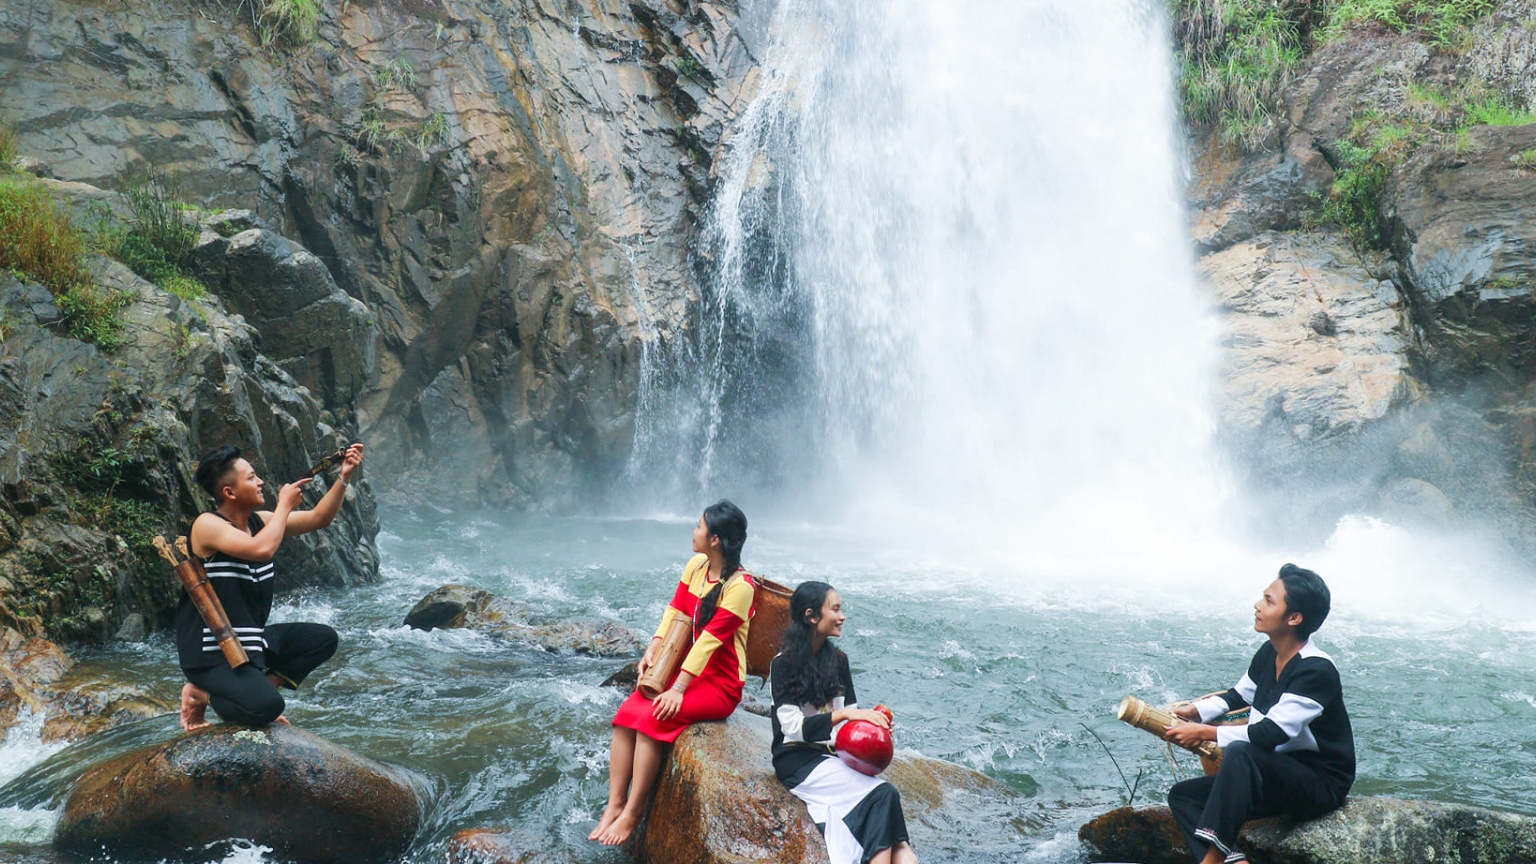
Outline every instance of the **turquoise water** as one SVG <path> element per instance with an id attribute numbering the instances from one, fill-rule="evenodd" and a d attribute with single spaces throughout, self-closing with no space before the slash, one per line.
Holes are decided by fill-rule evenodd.
<path id="1" fill-rule="evenodd" d="M 962 850 L 939 838 L 915 838 L 933 861 L 1079 862 L 1074 830 L 1088 817 L 1126 802 L 1127 790 L 1095 732 L 1137 787 L 1137 804 L 1159 800 L 1175 777 L 1153 739 L 1112 719 L 1114 706 L 1128 692 L 1158 702 L 1226 687 L 1241 673 L 1256 645 L 1249 606 L 1280 562 L 1218 578 L 1199 572 L 1059 576 L 1031 571 L 1027 560 L 967 564 L 955 549 L 928 556 L 821 526 L 755 520 L 745 559 L 755 571 L 789 584 L 814 576 L 837 585 L 850 613 L 844 639 L 864 701 L 889 703 L 899 717 L 898 746 L 977 769 L 1024 795 L 1023 813 L 1043 827 L 1022 846 L 1006 833 L 968 838 Z M 343 634 L 339 653 L 289 705 L 292 722 L 373 757 L 412 769 L 434 791 L 427 823 L 408 861 L 437 862 L 451 833 L 469 827 L 515 827 L 579 862 L 627 860 L 585 841 L 606 793 L 607 724 L 623 694 L 598 685 L 625 661 L 556 654 L 466 631 L 420 633 L 400 624 L 409 607 L 442 583 L 467 583 L 532 603 L 545 615 L 613 618 L 645 633 L 653 628 L 687 555 L 693 518 L 571 519 L 396 509 L 384 513 L 384 580 L 353 592 L 288 594 L 274 618 L 325 621 Z M 1388 528 L 1356 523 L 1308 559 L 1335 585 L 1336 611 L 1317 640 L 1341 665 L 1362 763 L 1356 793 L 1461 801 L 1536 815 L 1536 633 L 1530 625 L 1528 579 L 1448 572 L 1443 591 L 1417 574 L 1347 572 L 1361 560 L 1387 559 L 1372 543 L 1402 540 Z M 89 761 L 176 734 L 174 716 L 127 726 L 63 750 L 38 744 L 35 728 L 14 730 L 0 752 L 0 861 L 50 862 L 47 839 L 69 777 Z M 170 640 L 162 633 L 144 644 L 100 650 L 82 659 L 109 675 L 153 682 L 168 698 L 180 687 Z M 231 864 L 265 861 L 260 848 L 228 853 Z"/>

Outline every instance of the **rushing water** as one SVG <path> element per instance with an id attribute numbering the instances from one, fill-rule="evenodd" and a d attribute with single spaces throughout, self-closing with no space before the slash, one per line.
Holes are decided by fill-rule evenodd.
<path id="1" fill-rule="evenodd" d="M 843 645 L 853 659 L 862 695 L 891 704 L 899 718 L 899 746 L 978 769 L 1025 795 L 1024 814 L 1044 825 L 1021 847 L 1002 830 L 965 839 L 917 836 L 932 861 L 1079 862 L 1073 831 L 1086 818 L 1124 802 L 1127 793 L 1114 765 L 1089 730 L 1102 738 L 1131 779 L 1142 773 L 1136 801 L 1156 801 L 1174 779 L 1165 757 L 1149 737 L 1112 719 L 1113 706 L 1128 692 L 1158 701 L 1220 688 L 1236 680 L 1257 644 L 1248 607 L 1279 561 L 1231 575 L 1230 586 L 1195 592 L 1181 586 L 1111 587 L 1135 582 L 1134 573 L 1101 583 L 1057 579 L 1017 566 L 977 566 L 962 554 L 926 561 L 825 526 L 756 518 L 746 558 L 753 569 L 787 583 L 820 576 L 841 588 L 851 613 Z M 394 510 L 384 512 L 384 582 L 354 591 L 291 596 L 277 611 L 282 620 L 324 620 L 342 632 L 341 650 L 289 705 L 294 723 L 373 757 L 415 770 L 435 789 L 428 822 L 408 861 L 438 862 L 447 836 L 466 827 L 515 827 L 578 862 L 620 862 L 623 855 L 585 842 L 605 795 L 607 728 L 622 694 L 598 684 L 623 661 L 555 654 L 466 631 L 416 632 L 399 623 L 414 602 L 440 584 L 462 582 L 533 602 L 543 615 L 615 618 L 643 632 L 653 628 L 687 552 L 693 517 L 600 520 Z M 1329 547 L 1296 557 L 1319 568 L 1334 586 L 1337 610 L 1318 638 L 1340 664 L 1362 759 L 1358 792 L 1466 802 L 1536 813 L 1536 640 L 1529 583 L 1501 580 L 1460 547 L 1420 544 L 1417 556 L 1441 561 L 1457 588 L 1434 595 L 1377 584 L 1396 564 L 1380 563 L 1379 544 L 1403 545 L 1391 528 L 1359 521 L 1343 525 Z M 170 715 L 117 729 L 62 751 L 36 743 L 36 724 L 16 727 L 0 749 L 0 861 L 52 862 L 46 840 L 71 776 L 90 761 L 177 734 Z M 152 683 L 171 697 L 180 683 L 168 637 L 85 657 L 105 674 Z M 267 860 L 259 849 L 241 848 L 224 859 L 232 864 Z"/>

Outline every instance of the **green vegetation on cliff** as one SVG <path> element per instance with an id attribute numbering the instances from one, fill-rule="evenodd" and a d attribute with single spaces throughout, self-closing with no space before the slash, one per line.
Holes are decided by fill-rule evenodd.
<path id="1" fill-rule="evenodd" d="M 133 222 L 111 245 L 110 253 L 139 275 L 185 300 L 197 299 L 206 293 L 206 288 L 189 273 L 192 255 L 199 233 L 185 222 L 174 183 L 162 175 L 153 174 L 130 187 L 126 193 L 133 215 Z"/>
<path id="2" fill-rule="evenodd" d="M 1186 120 L 1194 126 L 1219 129 L 1226 140 L 1253 150 L 1262 144 L 1278 107 L 1280 95 L 1301 64 L 1318 46 L 1338 39 L 1359 28 L 1377 27 L 1412 35 L 1441 50 L 1457 45 L 1476 21 L 1501 5 L 1501 0 L 1219 0 L 1168 0 L 1177 46 L 1180 98 Z"/>
<path id="3" fill-rule="evenodd" d="M 131 296 L 96 285 L 85 262 L 86 238 L 74 225 L 69 215 L 58 207 L 45 190 L 36 184 L 17 180 L 0 180 L 0 268 L 11 270 L 21 278 L 41 284 L 53 294 L 62 315 L 65 332 L 109 352 L 122 344 L 124 327 L 120 312 L 131 300 Z"/>

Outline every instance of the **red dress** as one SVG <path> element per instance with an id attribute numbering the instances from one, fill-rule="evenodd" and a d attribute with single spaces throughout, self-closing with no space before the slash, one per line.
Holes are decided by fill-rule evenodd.
<path id="1" fill-rule="evenodd" d="M 653 702 L 636 691 L 620 706 L 613 724 L 632 729 L 664 743 L 672 743 L 693 722 L 726 719 L 741 701 L 746 675 L 746 643 L 750 618 L 754 611 L 755 582 L 745 571 L 738 571 L 721 593 L 716 613 L 704 629 L 694 625 L 694 643 L 679 668 L 695 676 L 684 694 L 679 714 L 664 722 L 653 717 Z M 719 582 L 708 580 L 708 557 L 700 553 L 688 562 L 656 635 L 663 636 L 676 615 L 693 620 L 700 601 Z M 676 677 L 675 673 L 666 685 L 670 687 Z"/>

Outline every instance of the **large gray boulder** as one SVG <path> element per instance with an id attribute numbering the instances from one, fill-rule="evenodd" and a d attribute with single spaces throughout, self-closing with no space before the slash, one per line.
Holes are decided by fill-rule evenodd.
<path id="1" fill-rule="evenodd" d="M 1463 805 L 1384 798 L 1351 797 L 1343 808 L 1316 820 L 1297 822 L 1286 819 L 1266 819 L 1247 823 L 1238 842 L 1256 864 L 1357 864 L 1368 860 L 1396 864 L 1528 864 L 1536 859 L 1536 818 Z M 1084 825 L 1078 835 L 1089 851 L 1089 861 L 1137 861 L 1146 864 L 1186 864 L 1192 859 L 1166 806 L 1114 810 Z"/>
<path id="2" fill-rule="evenodd" d="M 297 864 L 364 864 L 394 861 L 405 852 L 419 828 L 422 805 L 407 775 L 307 732 L 280 723 L 260 730 L 225 723 L 119 756 L 86 771 L 72 787 L 56 827 L 54 845 L 64 852 L 134 860 L 193 859 L 221 856 L 220 841 L 239 838 L 270 847 L 279 859 Z"/>
<path id="3" fill-rule="evenodd" d="M 349 411 L 374 369 L 376 331 L 368 307 L 338 288 L 322 260 L 306 249 L 274 232 L 255 226 L 225 238 L 216 230 L 230 223 L 218 212 L 204 217 L 205 227 L 194 253 L 199 278 L 233 310 L 261 333 L 260 349 L 300 383 L 309 388 L 327 409 L 344 414 Z"/>

